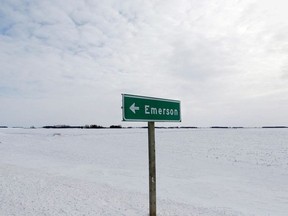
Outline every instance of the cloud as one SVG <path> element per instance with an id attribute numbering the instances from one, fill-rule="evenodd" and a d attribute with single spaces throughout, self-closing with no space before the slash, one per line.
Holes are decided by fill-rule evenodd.
<path id="1" fill-rule="evenodd" d="M 7 122 L 15 122 L 19 119 L 44 125 L 47 121 L 63 123 L 101 122 L 114 123 L 121 120 L 121 93 L 130 93 L 180 99 L 183 101 L 183 109 L 185 113 L 184 124 L 196 122 L 200 125 L 211 124 L 211 119 L 215 122 L 237 124 L 239 116 L 244 119 L 243 106 L 248 100 L 252 111 L 261 105 L 273 108 L 270 103 L 275 98 L 281 100 L 282 106 L 286 106 L 285 97 L 287 82 L 287 35 L 286 12 L 281 8 L 287 3 L 277 0 L 280 6 L 272 8 L 269 1 L 209 1 L 174 0 L 164 1 L 129 1 L 121 2 L 112 0 L 106 1 L 83 0 L 65 1 L 15 1 L 2 0 L 0 10 L 0 61 L 1 67 L 0 76 L 1 105 L 10 106 L 22 106 L 22 113 L 5 109 L 0 110 Z M 191 113 L 192 108 L 202 115 L 198 117 Z M 252 123 L 263 121 L 256 116 Z M 32 110 L 33 116 L 25 117 Z M 268 111 L 262 111 L 263 119 Z"/>

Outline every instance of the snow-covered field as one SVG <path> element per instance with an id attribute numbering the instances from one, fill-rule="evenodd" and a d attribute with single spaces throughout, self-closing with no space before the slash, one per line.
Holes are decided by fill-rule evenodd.
<path id="1" fill-rule="evenodd" d="M 0 129 L 0 216 L 10 216 L 75 215 L 147 216 L 149 211 L 148 198 L 148 156 L 147 129 L 104 129 L 92 130 L 64 129 L 60 130 L 52 129 Z M 218 216 L 233 215 L 288 216 L 288 129 L 282 129 L 182 129 L 172 130 L 156 129 L 157 210 L 158 214 L 163 216 L 176 215 L 182 216 L 189 215 Z"/>

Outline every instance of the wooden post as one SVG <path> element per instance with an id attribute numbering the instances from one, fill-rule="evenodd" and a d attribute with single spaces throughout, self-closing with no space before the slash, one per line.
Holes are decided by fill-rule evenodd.
<path id="1" fill-rule="evenodd" d="M 155 151 L 155 123 L 153 122 L 148 122 L 148 134 L 149 154 L 149 202 L 150 216 L 156 216 L 156 170 Z"/>

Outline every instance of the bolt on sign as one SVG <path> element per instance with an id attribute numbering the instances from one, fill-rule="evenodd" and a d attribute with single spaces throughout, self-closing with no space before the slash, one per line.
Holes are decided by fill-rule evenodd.
<path id="1" fill-rule="evenodd" d="M 149 97 L 133 95 L 123 94 L 122 97 L 122 107 L 123 121 L 148 122 L 177 122 L 181 121 L 180 101 L 167 99 Z"/>

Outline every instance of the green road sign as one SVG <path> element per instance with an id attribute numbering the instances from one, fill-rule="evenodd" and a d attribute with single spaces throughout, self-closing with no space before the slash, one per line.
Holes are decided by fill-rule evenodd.
<path id="1" fill-rule="evenodd" d="M 133 95 L 123 94 L 122 97 L 122 105 L 123 121 L 131 121 L 154 122 L 163 121 L 172 122 L 177 122 L 181 121 L 180 101 L 176 100 L 165 99 L 149 97 Z"/>

